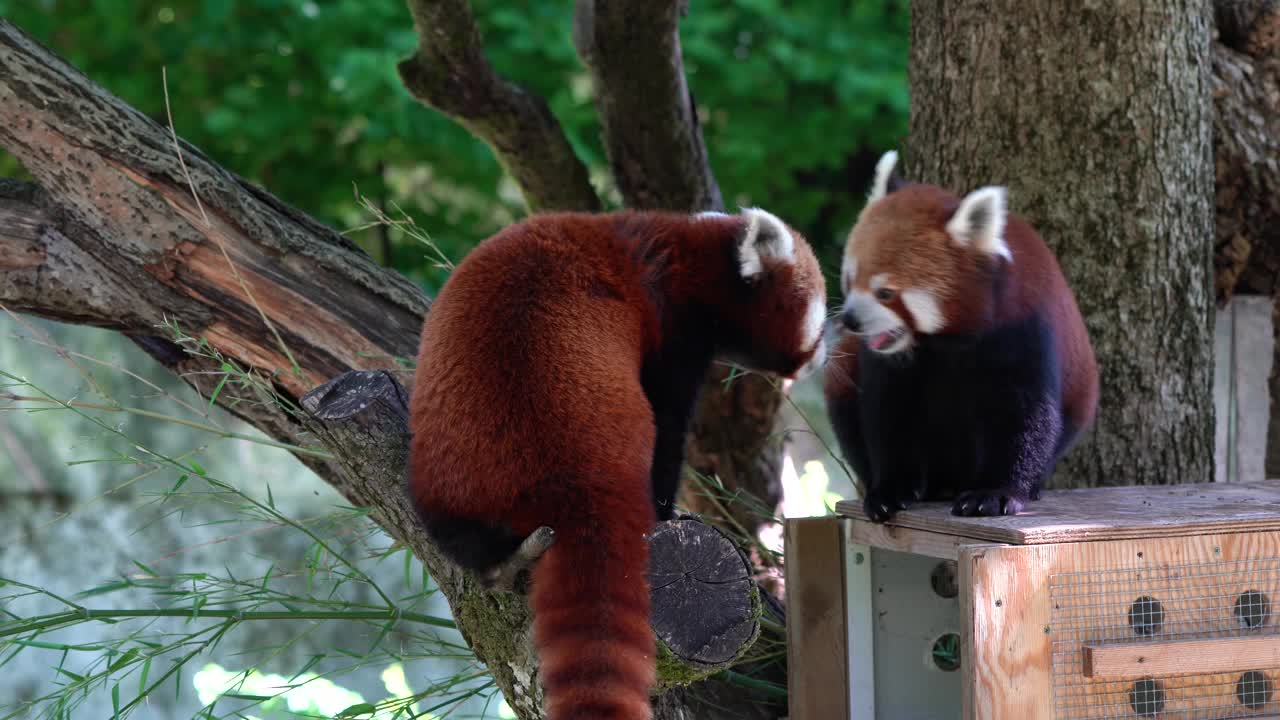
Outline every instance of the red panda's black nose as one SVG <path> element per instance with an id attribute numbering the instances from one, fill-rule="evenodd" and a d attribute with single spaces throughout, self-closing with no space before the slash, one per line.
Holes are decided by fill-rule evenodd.
<path id="1" fill-rule="evenodd" d="M 846 328 L 853 332 L 858 332 L 860 328 L 860 323 L 858 318 L 852 309 L 847 309 L 842 313 L 841 318 L 842 322 Z"/>

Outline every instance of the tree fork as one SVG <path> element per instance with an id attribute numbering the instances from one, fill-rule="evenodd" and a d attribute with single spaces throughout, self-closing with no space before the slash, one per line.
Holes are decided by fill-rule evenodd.
<path id="1" fill-rule="evenodd" d="M 587 169 L 576 155 L 544 99 L 500 77 L 485 58 L 481 39 L 467 0 L 407 0 L 420 43 L 417 52 L 397 66 L 404 85 L 415 98 L 454 119 L 487 144 L 515 180 L 530 210 L 598 210 L 601 203 L 589 180 Z"/>

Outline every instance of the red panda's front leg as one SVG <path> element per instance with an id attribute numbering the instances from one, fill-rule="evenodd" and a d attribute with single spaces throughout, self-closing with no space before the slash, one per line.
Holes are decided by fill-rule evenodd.
<path id="1" fill-rule="evenodd" d="M 673 517 L 682 473 L 688 428 L 700 389 L 711 363 L 712 347 L 704 338 L 701 342 L 691 339 L 647 362 L 642 372 L 641 382 L 644 393 L 652 408 L 656 434 L 651 472 L 651 490 L 656 519 L 663 522 Z"/>
<path id="2" fill-rule="evenodd" d="M 967 516 L 1018 515 L 1030 501 L 1038 499 L 1044 484 L 1057 461 L 1064 430 L 1056 383 L 1052 387 L 1037 388 L 1038 392 L 1021 395 L 1027 402 L 1012 402 L 1005 416 L 992 418 L 985 428 L 983 461 L 979 477 L 993 483 L 991 487 L 961 492 L 954 500 L 952 514 Z"/>

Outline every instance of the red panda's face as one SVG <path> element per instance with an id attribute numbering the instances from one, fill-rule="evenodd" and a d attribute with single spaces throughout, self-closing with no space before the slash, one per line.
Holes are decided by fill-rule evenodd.
<path id="1" fill-rule="evenodd" d="M 842 265 L 842 287 L 845 297 L 841 320 L 847 329 L 862 336 L 871 350 L 890 355 L 908 351 L 925 335 L 971 332 L 983 327 L 992 310 L 992 271 L 1011 257 L 1003 238 L 1004 214 L 1003 189 L 981 188 L 962 200 L 934 186 L 913 185 L 891 190 L 890 174 L 897 154 L 886 154 L 878 166 L 876 181 L 867 204 L 849 236 Z"/>
<path id="2" fill-rule="evenodd" d="M 799 378 L 825 362 L 824 332 L 827 314 L 825 281 L 814 253 L 804 238 L 776 217 L 762 210 L 753 208 L 742 211 L 746 224 L 737 240 L 738 271 L 744 286 L 732 309 L 726 312 L 722 356 L 751 369 L 776 373 L 785 377 Z"/>

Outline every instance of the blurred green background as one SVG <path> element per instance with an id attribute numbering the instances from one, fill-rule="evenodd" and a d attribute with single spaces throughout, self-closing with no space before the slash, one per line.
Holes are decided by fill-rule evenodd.
<path id="1" fill-rule="evenodd" d="M 443 116 L 413 101 L 400 84 L 394 67 L 418 42 L 403 0 L 0 0 L 0 14 L 47 44 L 97 82 L 157 121 L 166 122 L 161 67 L 166 68 L 176 130 L 215 160 L 341 230 L 368 222 L 355 191 L 377 205 L 403 208 L 455 261 L 482 238 L 523 214 L 519 195 L 484 145 Z M 735 0 L 695 3 L 680 25 L 688 80 L 696 99 L 710 156 L 728 206 L 758 204 L 780 215 L 820 247 L 825 261 L 832 258 L 859 208 L 878 153 L 900 143 L 906 132 L 907 1 Z M 518 3 L 476 0 L 471 4 L 483 34 L 489 59 L 501 74 L 545 96 L 611 206 L 618 203 L 609 183 L 589 76 L 575 54 L 571 37 L 572 0 Z M 352 234 L 372 256 L 409 274 L 431 291 L 443 280 L 421 245 L 384 226 Z M 0 175 L 18 175 L 16 163 L 0 154 Z"/>
<path id="2" fill-rule="evenodd" d="M 484 145 L 446 118 L 410 99 L 394 68 L 418 43 L 402 0 L 0 0 L 0 15 L 33 35 L 104 87 L 160 123 L 167 123 L 161 70 L 165 68 L 176 131 L 216 161 L 352 237 L 380 263 L 394 266 L 433 294 L 446 277 L 425 246 L 393 224 L 375 223 L 366 202 L 397 220 L 404 214 L 456 263 L 475 243 L 524 214 L 519 195 Z M 114 413 L 28 412 L 0 401 L 0 621 L 58 611 L 58 602 L 4 584 L 13 578 L 67 598 L 91 589 L 87 603 L 101 608 L 186 607 L 198 597 L 232 598 L 248 577 L 287 590 L 302 610 L 349 602 L 377 603 L 380 588 L 406 608 L 443 616 L 449 612 L 413 557 L 388 551 L 390 540 L 290 455 L 261 445 L 220 438 L 179 423 Z M 802 231 L 818 249 L 835 297 L 842 240 L 862 203 L 877 158 L 906 135 L 907 2 L 728 0 L 694 3 L 680 26 L 686 66 L 712 163 L 728 206 L 765 206 Z M 148 719 L 237 716 L 268 719 L 334 714 L 346 707 L 423 694 L 413 707 L 425 717 L 511 717 L 455 634 L 365 622 L 302 619 L 239 627 L 186 664 L 130 716 Z M 200 399 L 115 333 L 12 318 L 0 311 L 0 391 L 125 405 L 246 434 L 257 434 Z M 23 646 L 0 644 L 0 717 L 110 717 L 113 691 L 127 701 L 142 690 L 140 662 L 120 664 L 128 647 L 149 658 L 148 643 L 183 642 L 197 623 L 166 619 L 68 628 Z M 500 73 L 545 96 L 609 206 L 618 206 L 601 145 L 591 82 L 570 41 L 573 0 L 517 3 L 473 0 L 489 58 Z M 812 380 L 792 393 L 805 417 L 788 405 L 781 421 L 793 432 L 786 513 L 815 514 L 849 484 L 812 430 L 825 423 Z M 244 496 L 160 470 L 138 446 L 192 460 Z M 313 535 L 246 509 L 251 498 L 303 523 Z M 23 177 L 22 167 L 0 150 L 0 176 Z M 181 654 L 156 653 L 155 674 Z M 346 561 L 368 575 L 353 580 Z M 320 539 L 337 552 L 317 552 Z"/>

